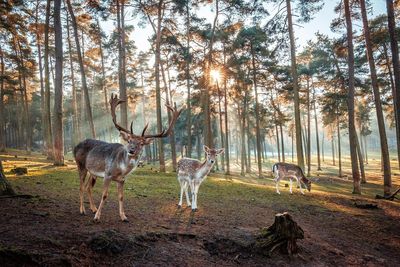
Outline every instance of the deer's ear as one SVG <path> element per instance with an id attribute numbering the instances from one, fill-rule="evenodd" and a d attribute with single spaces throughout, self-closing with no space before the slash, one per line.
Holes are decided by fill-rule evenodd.
<path id="1" fill-rule="evenodd" d="M 219 150 L 218 148 L 216 153 L 217 155 L 223 153 L 224 152 L 224 148 L 220 148 Z"/>
<path id="2" fill-rule="evenodd" d="M 209 148 L 205 145 L 203 145 L 203 149 L 205 153 L 209 153 Z"/>
<path id="3" fill-rule="evenodd" d="M 129 140 L 130 134 L 123 131 L 120 131 L 120 135 L 124 140 L 128 142 Z"/>
<path id="4" fill-rule="evenodd" d="M 151 144 L 154 140 L 153 138 L 147 138 L 146 140 L 145 138 L 144 144 L 147 145 Z"/>

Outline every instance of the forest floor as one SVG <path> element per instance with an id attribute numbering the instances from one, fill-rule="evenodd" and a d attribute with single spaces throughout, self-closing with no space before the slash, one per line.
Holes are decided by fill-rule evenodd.
<path id="1" fill-rule="evenodd" d="M 55 167 L 41 155 L 34 153 L 27 155 L 22 152 L 10 150 L 7 154 L 0 155 L 8 178 L 16 191 L 21 194 L 30 194 L 34 198 L 0 198 L 0 266 L 107 266 L 111 265 L 126 266 L 234 266 L 238 265 L 255 266 L 349 266 L 400 266 L 400 201 L 375 200 L 375 194 L 382 194 L 383 189 L 378 162 L 371 161 L 367 168 L 367 184 L 362 185 L 363 195 L 352 195 L 352 181 L 333 177 L 334 168 L 327 163 L 322 173 L 313 172 L 313 190 L 302 196 L 296 188 L 292 196 L 282 181 L 281 195 L 277 195 L 269 172 L 265 172 L 268 178 L 258 179 L 251 175 L 245 178 L 235 175 L 229 177 L 214 172 L 202 185 L 198 197 L 199 211 L 194 213 L 185 206 L 181 209 L 177 208 L 179 187 L 174 173 L 160 174 L 149 166 L 139 169 L 131 175 L 125 184 L 125 209 L 129 222 L 124 224 L 119 218 L 115 183 L 111 187 L 110 196 L 104 208 L 100 223 L 94 223 L 87 201 L 86 208 L 88 215 L 79 215 L 79 182 L 75 165 L 72 160 L 67 160 L 65 167 Z M 261 228 L 270 226 L 274 220 L 274 214 L 288 211 L 305 233 L 305 238 L 298 241 L 300 253 L 292 257 L 275 252 L 269 257 L 252 253 L 243 248 L 252 241 Z M 15 166 L 28 168 L 28 175 L 14 176 L 9 170 Z M 377 203 L 377 209 L 359 209 L 354 203 Z M 98 181 L 93 192 L 97 204 L 100 199 L 102 182 Z M 399 170 L 395 169 L 393 179 L 393 190 L 400 186 Z"/>

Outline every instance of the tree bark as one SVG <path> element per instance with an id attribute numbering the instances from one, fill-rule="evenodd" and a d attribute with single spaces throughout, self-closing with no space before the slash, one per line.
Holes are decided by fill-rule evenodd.
<path id="1" fill-rule="evenodd" d="M 342 166 L 341 148 L 341 141 L 340 130 L 340 126 L 339 117 L 337 117 L 337 128 L 338 144 L 338 158 L 339 170 L 338 177 L 343 177 Z"/>
<path id="2" fill-rule="evenodd" d="M 116 1 L 117 11 L 117 18 L 118 46 L 119 68 L 119 88 L 120 98 L 127 100 L 126 77 L 126 61 L 125 50 L 126 52 L 125 43 L 125 37 L 124 16 L 124 5 L 125 7 L 124 1 L 118 0 Z M 123 127 L 128 127 L 127 108 L 127 102 L 125 102 L 120 105 L 121 119 L 121 123 Z"/>
<path id="3" fill-rule="evenodd" d="M 304 170 L 304 158 L 302 142 L 301 126 L 300 115 L 300 103 L 298 85 L 298 79 L 296 59 L 296 50 L 294 34 L 292 18 L 291 4 L 291 0 L 286 0 L 288 23 L 290 41 L 291 63 L 291 72 L 293 80 L 294 109 L 295 117 L 295 122 L 296 144 L 297 164 Z"/>
<path id="4" fill-rule="evenodd" d="M 67 15 L 67 37 L 69 52 L 70 70 L 72 89 L 72 94 L 73 124 L 73 145 L 76 145 L 81 140 L 80 121 L 79 112 L 78 114 L 77 95 L 75 81 L 73 62 L 72 51 L 72 47 L 70 37 L 70 28 L 68 14 Z"/>
<path id="5" fill-rule="evenodd" d="M 69 14 L 70 14 L 74 35 L 75 40 L 78 59 L 78 62 L 80 66 L 80 70 L 82 86 L 83 91 L 85 99 L 85 102 L 87 117 L 89 121 L 90 128 L 92 137 L 95 138 L 96 136 L 92 113 L 92 109 L 91 107 L 89 93 L 87 85 L 86 77 L 83 60 L 81 52 L 80 44 L 79 40 L 78 31 L 76 20 L 70 0 L 66 0 L 67 5 Z"/>
<path id="6" fill-rule="evenodd" d="M 103 45 L 102 42 L 101 29 L 99 19 L 97 19 L 97 24 L 99 31 L 99 45 L 101 64 L 102 80 L 101 85 L 103 90 L 104 96 L 104 104 L 106 112 L 109 113 L 108 93 L 107 91 L 106 82 L 105 68 L 104 59 Z M 121 105 L 123 104 L 125 103 L 121 103 Z"/>
<path id="7" fill-rule="evenodd" d="M 6 178 L 4 174 L 4 171 L 1 159 L 0 160 L 0 196 L 10 196 L 15 195 L 15 191 L 13 189 L 11 185 Z"/>
<path id="8" fill-rule="evenodd" d="M 371 78 L 371 82 L 373 90 L 375 105 L 376 112 L 378 124 L 378 128 L 380 137 L 380 142 L 383 167 L 384 185 L 384 195 L 386 196 L 391 194 L 391 171 L 389 153 L 388 145 L 383 112 L 382 110 L 381 99 L 378 83 L 376 69 L 374 60 L 373 55 L 370 32 L 366 10 L 365 4 L 365 0 L 360 0 L 360 5 L 362 16 L 364 32 L 364 37 L 366 45 L 367 51 L 367 57 L 370 69 Z"/>
<path id="9" fill-rule="evenodd" d="M 54 0 L 54 21 L 55 43 L 55 83 L 54 92 L 55 90 L 54 99 L 54 161 L 54 165 L 60 166 L 65 164 L 64 163 L 63 120 L 63 54 L 62 31 L 60 10 L 61 8 L 61 0 Z"/>
<path id="10" fill-rule="evenodd" d="M 4 152 L 6 147 L 6 140 L 5 121 L 4 98 L 4 79 L 0 79 L 0 152 Z M 1 77 L 4 77 L 5 73 L 5 68 L 3 51 L 1 47 L 0 48 L 0 53 L 1 73 Z"/>
<path id="11" fill-rule="evenodd" d="M 162 126 L 161 105 L 161 100 L 160 77 L 160 65 L 161 61 L 160 57 L 161 37 L 161 29 L 163 13 L 164 3 L 163 5 L 163 0 L 160 0 L 158 4 L 157 13 L 157 22 L 155 52 L 155 73 L 156 95 L 156 104 L 157 128 L 158 132 L 162 132 Z M 159 151 L 159 157 L 160 171 L 165 173 L 166 167 L 165 169 L 164 146 L 162 138 L 158 138 Z"/>
<path id="12" fill-rule="evenodd" d="M 386 0 L 387 11 L 388 21 L 388 25 L 390 40 L 392 55 L 393 72 L 395 80 L 395 90 L 392 91 L 394 101 L 394 107 L 396 123 L 397 148 L 398 160 L 398 164 L 400 169 L 400 68 L 399 53 L 396 30 L 396 26 L 394 12 L 393 0 Z"/>
<path id="13" fill-rule="evenodd" d="M 309 78 L 307 78 L 307 176 L 310 176 L 311 166 L 311 118 L 310 99 L 310 89 Z"/>
<path id="14" fill-rule="evenodd" d="M 366 183 L 366 179 L 364 166 L 363 157 L 361 150 L 360 141 L 360 137 L 359 139 L 357 135 L 357 153 L 359 162 L 361 177 L 361 183 L 364 184 Z"/>
<path id="15" fill-rule="evenodd" d="M 282 160 L 282 162 L 285 162 L 285 155 L 283 134 L 282 123 L 279 124 L 281 139 L 280 137 L 281 144 Z"/>
<path id="16" fill-rule="evenodd" d="M 357 159 L 356 142 L 355 117 L 354 119 L 354 100 L 355 96 L 354 75 L 354 58 L 353 37 L 353 33 L 349 0 L 344 0 L 345 14 L 347 35 L 348 55 L 348 72 L 349 76 L 348 85 L 348 118 L 349 136 L 349 140 L 351 161 L 353 182 L 353 194 L 361 194 L 360 177 L 359 168 Z"/>
<path id="17" fill-rule="evenodd" d="M 53 149 L 52 126 L 51 119 L 50 96 L 50 76 L 49 63 L 50 65 L 49 58 L 49 31 L 50 17 L 51 1 L 47 0 L 46 8 L 45 31 L 45 41 L 44 39 L 45 46 L 44 57 L 45 79 L 45 114 L 46 118 L 44 123 L 46 130 L 46 143 L 47 159 L 54 159 Z"/>
<path id="18" fill-rule="evenodd" d="M 39 14 L 38 16 L 39 8 L 39 0 L 37 0 L 36 3 L 35 17 L 36 29 L 36 39 L 38 55 L 39 76 L 40 80 L 40 85 L 41 107 L 41 120 L 42 124 L 41 129 L 43 139 L 45 139 L 46 133 L 45 120 L 46 122 L 45 107 L 45 93 L 43 75 L 42 53 L 41 44 L 41 38 L 39 32 L 38 23 L 39 25 Z M 46 154 L 45 148 L 43 145 L 43 153 Z"/>
<path id="19" fill-rule="evenodd" d="M 169 67 L 167 62 L 168 83 L 166 80 L 164 66 L 162 62 L 161 62 L 160 66 L 161 66 L 163 82 L 164 82 L 164 86 L 166 99 L 166 104 L 169 105 L 173 106 L 172 96 L 170 90 L 171 90 L 170 86 L 170 82 Z M 169 136 L 171 148 L 171 158 L 172 162 L 173 172 L 176 172 L 177 168 L 176 149 L 175 138 L 175 134 L 173 129 L 170 136 Z M 171 112 L 168 112 L 168 122 L 170 123 L 172 119 L 172 117 Z"/>
<path id="20" fill-rule="evenodd" d="M 187 143 L 186 156 L 190 158 L 191 158 L 192 150 L 192 133 L 191 102 L 191 98 L 190 77 L 190 10 L 189 8 L 190 0 L 188 0 L 186 4 L 186 24 L 187 22 L 186 28 L 187 32 L 186 33 L 186 42 L 187 48 L 185 72 L 186 79 L 187 95 L 187 129 Z"/>
<path id="21" fill-rule="evenodd" d="M 258 170 L 258 174 L 259 178 L 262 178 L 262 171 L 261 152 L 261 146 L 260 125 L 260 120 L 259 115 L 260 117 L 259 110 L 258 94 L 257 85 L 257 76 L 255 60 L 255 53 L 253 48 L 253 44 L 251 43 L 250 45 L 251 47 L 253 75 L 253 79 L 255 98 L 255 108 L 256 128 L 256 146 L 257 156 Z M 278 133 L 277 131 L 277 135 L 278 137 Z M 278 145 L 279 147 L 279 142 Z"/>
<path id="22" fill-rule="evenodd" d="M 225 114 L 224 112 L 225 118 L 225 140 L 224 138 L 225 143 L 224 145 L 225 151 L 223 156 L 225 157 L 226 165 L 226 172 L 224 172 L 228 175 L 230 175 L 230 157 L 229 142 L 228 123 L 228 107 L 227 88 L 227 80 L 228 79 L 224 78 L 224 106 Z M 225 45 L 224 46 L 224 65 L 226 64 L 226 60 Z"/>
<path id="23" fill-rule="evenodd" d="M 221 91 L 217 80 L 217 88 L 218 98 L 219 118 L 220 138 L 221 144 L 221 148 L 223 147 L 225 142 L 224 143 L 224 138 L 222 118 L 221 100 Z M 221 157 L 222 160 L 221 163 L 222 170 L 225 171 L 225 160 L 223 154 Z"/>
<path id="24" fill-rule="evenodd" d="M 314 117 L 316 133 L 316 137 L 317 155 L 317 170 L 320 171 L 321 171 L 321 165 L 320 150 L 319 135 L 318 122 L 316 109 L 316 105 L 315 90 L 314 85 L 313 88 L 313 101 Z"/>

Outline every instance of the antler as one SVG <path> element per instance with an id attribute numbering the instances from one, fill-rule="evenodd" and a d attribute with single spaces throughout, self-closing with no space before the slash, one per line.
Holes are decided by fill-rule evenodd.
<path id="1" fill-rule="evenodd" d="M 118 124 L 116 119 L 116 115 L 115 110 L 118 105 L 127 101 L 123 100 L 120 100 L 117 95 L 111 94 L 111 98 L 109 102 L 110 104 L 111 110 L 112 120 L 115 126 L 119 131 L 123 131 L 127 133 L 131 134 L 133 133 Z"/>
<path id="2" fill-rule="evenodd" d="M 183 108 L 179 110 L 176 109 L 176 107 L 174 108 L 169 105 L 166 105 L 166 106 L 170 112 L 171 111 L 173 116 L 171 121 L 167 130 L 163 129 L 160 133 L 152 135 L 145 135 L 148 125 L 146 125 L 142 133 L 142 137 L 149 138 L 161 138 L 166 137 L 170 135 L 173 129 L 175 123 L 177 119 L 183 110 Z"/>

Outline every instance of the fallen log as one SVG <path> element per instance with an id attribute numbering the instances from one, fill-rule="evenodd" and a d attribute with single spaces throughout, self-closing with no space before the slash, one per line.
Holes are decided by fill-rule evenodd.
<path id="1" fill-rule="evenodd" d="M 275 214 L 275 220 L 272 226 L 262 229 L 260 235 L 256 237 L 256 242 L 255 247 L 259 250 L 264 254 L 271 256 L 272 252 L 277 249 L 281 249 L 281 252 L 289 254 L 290 256 L 298 252 L 298 248 L 297 243 L 297 239 L 304 239 L 304 232 L 300 226 L 293 220 L 289 213 L 285 212 L 283 213 Z"/>
<path id="2" fill-rule="evenodd" d="M 376 195 L 376 199 L 382 199 L 394 201 L 393 200 L 398 197 L 395 196 L 400 192 L 400 188 L 398 188 L 395 192 L 388 196 L 386 196 Z"/>

